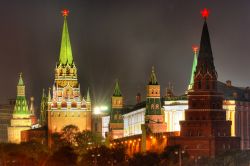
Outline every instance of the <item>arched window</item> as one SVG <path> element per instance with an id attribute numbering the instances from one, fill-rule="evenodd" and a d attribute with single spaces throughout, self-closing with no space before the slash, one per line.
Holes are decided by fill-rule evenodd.
<path id="1" fill-rule="evenodd" d="M 151 109 L 154 109 L 154 104 L 151 104 Z"/>
<path id="2" fill-rule="evenodd" d="M 206 89 L 210 89 L 209 80 L 210 79 L 206 78 Z"/>
<path id="3" fill-rule="evenodd" d="M 201 89 L 201 80 L 198 80 L 198 89 Z"/>

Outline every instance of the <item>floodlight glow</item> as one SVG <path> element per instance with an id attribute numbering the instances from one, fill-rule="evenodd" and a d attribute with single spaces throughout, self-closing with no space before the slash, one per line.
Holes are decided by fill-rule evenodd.
<path id="1" fill-rule="evenodd" d="M 108 109 L 108 107 L 106 106 L 96 106 L 94 109 L 94 114 L 101 114 L 103 110 L 104 111 L 107 111 Z"/>

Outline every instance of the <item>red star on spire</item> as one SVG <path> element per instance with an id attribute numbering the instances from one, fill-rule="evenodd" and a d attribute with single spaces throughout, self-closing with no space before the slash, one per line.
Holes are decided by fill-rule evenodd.
<path id="1" fill-rule="evenodd" d="M 198 52 L 199 48 L 197 45 L 193 45 L 192 48 L 194 53 L 196 54 Z"/>
<path id="2" fill-rule="evenodd" d="M 64 17 L 68 16 L 69 12 L 69 10 L 65 9 L 61 11 L 63 17 L 64 15 Z"/>
<path id="3" fill-rule="evenodd" d="M 209 13 L 208 9 L 204 8 L 201 12 L 202 17 L 205 19 L 209 18 L 208 17 L 210 12 Z"/>

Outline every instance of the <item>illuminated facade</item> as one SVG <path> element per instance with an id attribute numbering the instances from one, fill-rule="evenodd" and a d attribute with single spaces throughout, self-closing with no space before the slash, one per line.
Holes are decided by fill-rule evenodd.
<path id="1" fill-rule="evenodd" d="M 52 91 L 52 98 L 49 89 L 48 100 L 48 110 L 47 114 L 48 118 L 48 123 L 49 141 L 50 143 L 50 139 L 51 133 L 60 132 L 65 126 L 69 125 L 73 125 L 77 126 L 81 130 L 91 130 L 91 114 L 92 116 L 90 96 L 88 95 L 86 101 L 81 95 L 80 89 L 80 85 L 77 78 L 77 69 L 75 64 L 73 60 L 70 41 L 67 24 L 67 20 L 68 10 L 63 11 L 64 20 L 62 36 L 61 47 L 60 52 L 59 61 L 55 69 L 55 79 Z"/>
<path id="2" fill-rule="evenodd" d="M 17 90 L 17 96 L 15 105 L 12 118 L 10 122 L 10 127 L 8 127 L 8 141 L 12 143 L 20 143 L 21 141 L 21 131 L 30 129 L 32 125 L 31 114 L 28 108 L 28 107 L 25 95 L 25 86 L 22 77 L 21 73 L 20 75 L 19 82 L 18 81 Z"/>
<path id="3" fill-rule="evenodd" d="M 122 115 L 123 103 L 123 99 L 119 85 L 118 81 L 116 81 L 113 95 L 111 101 L 112 109 L 111 107 L 110 118 L 110 122 L 109 127 L 111 139 L 115 139 L 123 137 L 124 130 L 124 126 Z"/>
<path id="4" fill-rule="evenodd" d="M 179 97 L 176 97 L 172 100 L 165 100 L 164 103 L 163 108 L 164 106 L 165 120 L 166 124 L 167 122 L 167 131 L 169 132 L 176 131 L 180 131 L 180 126 L 179 121 L 183 120 L 185 119 L 185 115 L 184 112 L 188 107 L 188 101 L 184 99 L 182 98 L 184 97 L 177 98 Z"/>
<path id="5" fill-rule="evenodd" d="M 130 112 L 123 115 L 124 121 L 124 137 L 131 136 L 135 135 L 142 134 L 141 125 L 144 124 L 145 124 L 145 111 L 146 113 L 145 103 L 141 108 L 137 108 L 134 110 L 133 110 Z"/>

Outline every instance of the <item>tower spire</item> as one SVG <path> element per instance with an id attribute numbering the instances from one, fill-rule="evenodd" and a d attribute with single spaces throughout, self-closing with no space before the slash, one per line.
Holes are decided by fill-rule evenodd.
<path id="1" fill-rule="evenodd" d="M 115 85 L 113 96 L 117 96 L 116 97 L 122 96 L 121 91 L 119 85 L 118 80 L 117 78 Z"/>
<path id="2" fill-rule="evenodd" d="M 155 72 L 154 67 L 153 65 L 152 68 L 152 69 L 149 82 L 149 85 L 158 85 L 158 84 Z"/>
<path id="3" fill-rule="evenodd" d="M 188 91 L 189 90 L 193 88 L 194 79 L 194 76 L 197 64 L 197 55 L 199 48 L 199 47 L 195 45 L 191 48 L 193 49 L 194 57 L 192 67 L 191 75 L 190 82 L 188 87 Z"/>
<path id="4" fill-rule="evenodd" d="M 59 64 L 61 65 L 65 65 L 67 64 L 72 65 L 73 63 L 73 59 L 70 40 L 68 29 L 67 22 L 67 18 L 69 11 L 67 10 L 63 10 L 62 13 L 63 18 L 64 16 L 64 21 L 62 34 L 61 47 L 60 51 Z"/>
<path id="5" fill-rule="evenodd" d="M 201 38 L 200 43 L 200 47 L 197 64 L 194 79 L 194 85 L 193 89 L 197 91 L 201 90 L 204 91 L 204 90 L 209 91 L 216 91 L 217 89 L 217 73 L 215 69 L 212 51 L 207 23 L 208 12 L 207 9 L 204 9 L 202 15 L 204 17 L 204 21 Z"/>
<path id="6" fill-rule="evenodd" d="M 86 100 L 87 102 L 91 102 L 90 94 L 89 89 L 88 87 Z"/>

